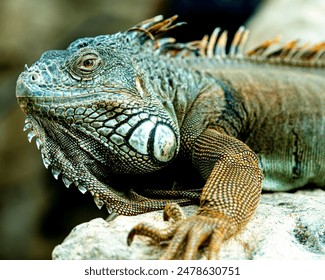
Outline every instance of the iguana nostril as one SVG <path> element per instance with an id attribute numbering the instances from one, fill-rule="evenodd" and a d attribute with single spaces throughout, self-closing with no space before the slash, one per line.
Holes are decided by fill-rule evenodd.
<path id="1" fill-rule="evenodd" d="M 40 79 L 40 78 L 39 74 L 35 73 L 31 73 L 29 79 L 30 77 L 30 82 L 35 83 Z"/>

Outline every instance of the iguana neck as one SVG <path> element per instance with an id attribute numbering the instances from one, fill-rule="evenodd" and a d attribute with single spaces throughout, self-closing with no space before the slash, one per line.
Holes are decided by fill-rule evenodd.
<path id="1" fill-rule="evenodd" d="M 179 127 L 183 126 L 186 117 L 203 90 L 208 85 L 215 82 L 214 79 L 198 70 L 182 65 L 181 60 L 167 57 L 158 57 L 154 56 L 144 64 L 140 71 L 143 73 L 145 88 L 155 98 L 159 100 L 164 107 L 172 116 L 176 120 Z M 151 76 L 147 76 L 149 72 Z"/>
<path id="2" fill-rule="evenodd" d="M 246 117 L 241 98 L 238 93 L 233 91 L 216 75 L 208 71 L 204 71 L 185 65 L 179 58 L 170 58 L 166 57 L 155 61 L 154 65 L 147 66 L 150 71 L 146 70 L 150 74 L 150 78 L 146 79 L 147 87 L 160 101 L 173 118 L 178 125 L 181 136 L 181 151 L 188 156 L 190 156 L 193 145 L 199 135 L 209 127 L 213 127 L 226 134 L 237 137 L 244 131 L 246 121 Z"/>

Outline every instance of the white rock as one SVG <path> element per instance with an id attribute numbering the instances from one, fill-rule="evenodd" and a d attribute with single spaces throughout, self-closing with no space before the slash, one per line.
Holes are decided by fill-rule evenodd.
<path id="1" fill-rule="evenodd" d="M 220 259 L 272 259 L 276 260 L 283 259 L 310 259 L 325 259 L 325 191 L 317 189 L 312 191 L 299 191 L 295 193 L 285 193 L 263 194 L 261 202 L 253 219 L 241 233 L 224 244 L 220 252 Z M 76 226 L 62 244 L 55 248 L 52 254 L 52 259 L 158 259 L 165 246 L 156 244 L 148 237 L 136 236 L 131 246 L 127 246 L 126 241 L 128 233 L 132 227 L 140 222 L 146 221 L 161 227 L 167 226 L 162 220 L 162 210 L 131 217 L 121 216 L 109 223 L 101 218 Z M 195 212 L 196 206 L 185 207 L 187 214 L 191 215 Z"/>

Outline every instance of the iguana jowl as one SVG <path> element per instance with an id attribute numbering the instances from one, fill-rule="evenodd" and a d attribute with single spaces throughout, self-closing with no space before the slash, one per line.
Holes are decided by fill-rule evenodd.
<path id="1" fill-rule="evenodd" d="M 175 42 L 172 38 L 157 39 L 155 36 L 179 25 L 172 25 L 176 17 L 165 20 L 159 16 L 143 22 L 123 33 L 75 40 L 66 50 L 45 52 L 35 64 L 25 70 L 18 78 L 16 93 L 20 107 L 27 114 L 25 130 L 30 130 L 28 136 L 29 142 L 36 135 L 36 143 L 42 154 L 44 165 L 51 168 L 55 179 L 60 175 L 67 186 L 73 183 L 83 192 L 90 191 L 98 207 L 106 206 L 112 214 L 133 215 L 166 207 L 165 214 L 175 220 L 166 230 L 158 230 L 145 223 L 136 226 L 129 235 L 129 244 L 135 234 L 147 235 L 158 241 L 171 240 L 169 246 L 161 258 L 176 258 L 181 247 L 185 247 L 182 258 L 189 259 L 197 258 L 198 247 L 208 240 L 206 252 L 209 259 L 216 259 L 222 241 L 236 234 L 251 218 L 258 204 L 262 187 L 267 190 L 290 190 L 310 183 L 325 186 L 325 150 L 324 146 L 325 126 L 325 63 L 321 60 L 325 49 L 322 44 L 309 48 L 300 48 L 293 41 L 276 51 L 267 52 L 273 41 L 266 42 L 251 52 L 242 53 L 247 31 L 240 28 L 233 41 L 229 53 L 225 53 L 226 33 L 219 35 L 217 28 L 210 38 L 184 44 Z M 178 205 L 192 204 L 199 201 L 200 205 L 197 215 L 185 219 Z"/>

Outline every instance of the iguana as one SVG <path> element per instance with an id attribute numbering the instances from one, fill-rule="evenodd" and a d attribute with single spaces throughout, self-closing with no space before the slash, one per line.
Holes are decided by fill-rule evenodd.
<path id="1" fill-rule="evenodd" d="M 133 215 L 164 208 L 164 218 L 175 220 L 163 231 L 144 223 L 134 226 L 128 237 L 129 245 L 135 235 L 146 235 L 157 241 L 170 241 L 161 259 L 183 258 L 192 260 L 198 257 L 199 247 L 204 246 L 207 259 L 216 259 L 222 242 L 237 234 L 252 217 L 258 205 L 262 189 L 273 191 L 285 191 L 312 184 L 324 187 L 325 179 L 325 110 L 324 43 L 309 47 L 299 46 L 296 40 L 276 49 L 277 40 L 270 40 L 245 53 L 244 48 L 249 31 L 241 27 L 234 37 L 229 51 L 226 51 L 227 33 L 216 29 L 210 37 L 205 36 L 202 40 L 181 44 L 172 38 L 159 36 L 182 23 L 174 23 L 176 16 L 166 19 L 158 16 L 135 25 L 125 32 L 75 40 L 66 50 L 47 51 L 30 67 L 26 66 L 17 81 L 16 95 L 21 109 L 27 115 L 24 130 L 29 130 L 28 141 L 35 137 L 46 168 L 50 166 L 56 180 L 61 174 L 66 187 L 73 183 L 82 193 L 89 191 L 98 207 L 106 206 L 111 215 Z M 199 203 L 197 215 L 185 218 L 180 205 Z"/>

